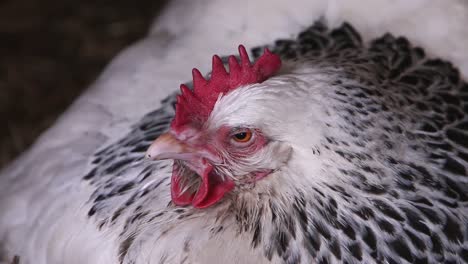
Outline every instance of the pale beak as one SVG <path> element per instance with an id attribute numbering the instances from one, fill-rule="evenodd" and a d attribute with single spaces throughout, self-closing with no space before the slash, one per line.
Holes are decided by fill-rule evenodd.
<path id="1" fill-rule="evenodd" d="M 157 138 L 150 146 L 147 151 L 145 157 L 152 160 L 174 159 L 183 160 L 188 160 L 193 158 L 193 149 L 189 146 L 182 142 L 176 138 L 170 133 L 164 133 Z"/>

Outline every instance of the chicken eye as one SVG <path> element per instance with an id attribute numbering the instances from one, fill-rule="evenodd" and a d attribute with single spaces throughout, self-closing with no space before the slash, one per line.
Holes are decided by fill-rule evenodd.
<path id="1" fill-rule="evenodd" d="M 244 131 L 238 132 L 233 135 L 232 138 L 235 142 L 241 143 L 245 143 L 250 141 L 252 137 L 252 132 L 250 130 L 246 130 Z"/>

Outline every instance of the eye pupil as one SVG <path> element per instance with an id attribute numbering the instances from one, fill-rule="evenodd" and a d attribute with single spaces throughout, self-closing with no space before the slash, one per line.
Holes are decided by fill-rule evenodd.
<path id="1" fill-rule="evenodd" d="M 235 134 L 236 139 L 242 140 L 246 138 L 247 138 L 247 134 L 246 132 L 243 132 Z"/>

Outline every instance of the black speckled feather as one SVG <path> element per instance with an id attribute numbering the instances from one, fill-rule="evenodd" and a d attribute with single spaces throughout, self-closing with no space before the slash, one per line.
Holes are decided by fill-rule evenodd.
<path id="1" fill-rule="evenodd" d="M 337 69 L 339 77 L 330 83 L 332 108 L 347 122 L 326 125 L 337 128 L 351 136 L 352 140 L 344 140 L 332 135 L 324 137 L 316 155 L 326 151 L 334 152 L 350 166 L 338 167 L 337 173 L 354 179 L 346 184 L 333 183 L 310 187 L 306 194 L 299 189 L 288 201 L 290 206 L 284 208 L 271 197 L 254 215 L 245 203 L 246 199 L 239 199 L 228 208 L 238 226 L 237 233 L 248 233 L 251 238 L 248 242 L 253 250 L 261 250 L 267 260 L 280 259 L 284 263 L 305 263 L 306 259 L 314 259 L 318 263 L 468 263 L 468 84 L 461 79 L 457 70 L 448 62 L 427 57 L 421 48 L 412 46 L 405 38 L 386 34 L 368 44 L 363 43 L 360 36 L 348 23 L 330 31 L 323 23 L 316 23 L 293 39 L 276 40 L 274 44 L 267 46 L 287 61 L 308 61 L 325 69 Z M 199 213 L 190 208 L 178 208 L 169 203 L 163 210 L 154 211 L 151 206 L 158 197 L 161 187 L 170 184 L 170 163 L 144 161 L 143 156 L 151 141 L 167 130 L 174 113 L 175 94 L 163 101 L 161 108 L 148 114 L 139 121 L 126 136 L 97 152 L 93 157 L 91 170 L 82 178 L 94 187 L 94 192 L 89 201 L 91 208 L 88 215 L 94 218 L 99 228 L 112 228 L 116 222 L 124 222 L 119 255 L 121 263 L 132 263 L 132 254 L 139 251 L 134 242 L 152 234 L 140 229 L 140 225 L 159 221 L 168 214 L 182 222 L 187 218 L 196 217 Z M 399 151 L 407 149 L 421 154 L 412 161 L 401 158 Z M 209 232 L 213 235 L 222 235 L 224 231 L 223 220 Z M 168 171 L 167 176 L 154 180 L 151 175 L 160 170 Z M 255 57 L 259 56 L 263 46 L 251 50 Z M 191 240 L 187 240 L 184 248 L 189 251 Z"/>

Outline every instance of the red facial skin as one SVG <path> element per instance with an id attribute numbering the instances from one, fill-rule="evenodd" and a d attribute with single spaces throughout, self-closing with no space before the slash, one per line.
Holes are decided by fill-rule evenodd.
<path id="1" fill-rule="evenodd" d="M 188 128 L 178 132 L 180 133 L 169 132 L 160 136 L 161 139 L 154 142 L 148 151 L 148 156 L 157 159 L 170 159 L 181 160 L 185 166 L 200 176 L 202 180 L 200 185 L 195 193 L 184 192 L 181 182 L 184 176 L 179 175 L 180 167 L 179 163 L 174 163 L 172 179 L 171 180 L 171 196 L 174 203 L 181 206 L 191 204 L 197 208 L 206 208 L 216 203 L 235 187 L 234 181 L 228 176 L 218 175 L 214 167 L 227 161 L 234 163 L 238 161 L 245 160 L 254 155 L 267 143 L 267 139 L 257 130 L 244 128 L 235 128 L 223 127 L 215 131 L 207 131 Z M 241 132 L 251 133 L 251 139 L 245 142 L 239 142 L 234 135 Z M 261 170 L 263 171 L 251 172 L 256 176 L 252 181 L 258 180 L 269 174 L 269 171 Z"/>

